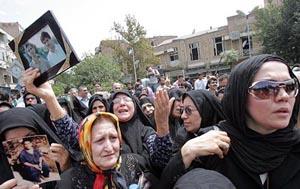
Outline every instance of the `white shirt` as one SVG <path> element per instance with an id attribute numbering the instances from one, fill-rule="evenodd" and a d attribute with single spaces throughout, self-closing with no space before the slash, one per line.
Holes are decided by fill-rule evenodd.
<path id="1" fill-rule="evenodd" d="M 194 84 L 194 89 L 196 90 L 205 89 L 206 88 L 205 81 L 203 80 L 197 79 Z"/>
<path id="2" fill-rule="evenodd" d="M 60 45 L 56 44 L 55 45 L 55 50 L 56 51 L 52 52 L 49 50 L 47 57 L 48 60 L 52 68 L 53 65 L 54 66 L 58 63 L 59 63 L 66 58 L 66 55 Z"/>

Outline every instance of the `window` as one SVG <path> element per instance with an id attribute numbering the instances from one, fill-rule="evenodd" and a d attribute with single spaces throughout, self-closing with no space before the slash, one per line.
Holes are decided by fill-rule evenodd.
<path id="1" fill-rule="evenodd" d="M 199 58 L 199 53 L 200 55 L 199 50 L 199 43 L 193 43 L 189 44 L 190 53 L 190 57 L 192 61 L 194 60 L 198 60 Z"/>
<path id="2" fill-rule="evenodd" d="M 170 54 L 170 61 L 173 61 L 178 60 L 179 56 L 178 58 L 178 48 L 176 47 L 174 47 L 172 52 L 170 52 L 169 56 Z"/>
<path id="3" fill-rule="evenodd" d="M 252 42 L 252 38 L 250 35 L 250 42 L 251 48 L 249 49 L 249 47 L 248 36 L 243 37 L 241 38 L 242 42 L 243 55 L 246 56 L 250 55 L 249 54 L 249 50 L 253 50 L 252 49 L 253 45 Z"/>
<path id="4" fill-rule="evenodd" d="M 221 54 L 224 50 L 223 48 L 223 44 L 222 37 L 216 37 L 214 40 L 214 55 L 217 56 Z"/>

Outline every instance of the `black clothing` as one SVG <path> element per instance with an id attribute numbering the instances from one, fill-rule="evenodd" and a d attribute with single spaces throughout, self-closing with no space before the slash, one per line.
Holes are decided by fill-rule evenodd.
<path id="1" fill-rule="evenodd" d="M 41 104 L 41 99 L 37 96 L 28 92 L 26 92 L 23 96 L 23 101 L 25 105 L 25 107 L 29 106 L 31 104 L 27 104 L 26 101 L 26 97 L 27 95 L 31 95 L 35 97 L 37 101 L 37 104 Z"/>
<path id="2" fill-rule="evenodd" d="M 145 97 L 139 100 L 139 104 L 142 108 L 143 104 L 149 103 L 154 107 L 155 107 L 154 104 L 153 99 L 148 97 Z M 156 125 L 154 115 L 154 111 L 153 114 L 149 115 L 150 116 L 146 115 L 148 118 L 150 122 L 150 126 L 156 131 Z"/>
<path id="3" fill-rule="evenodd" d="M 105 108 L 108 113 L 109 109 L 109 104 L 107 100 L 102 96 L 98 94 L 96 94 L 92 96 L 89 101 L 88 105 L 89 105 L 86 116 L 90 115 L 92 112 L 92 110 L 94 102 L 98 100 L 98 101 L 102 102 L 105 107 Z"/>
<path id="4" fill-rule="evenodd" d="M 67 110 L 67 114 L 77 123 L 79 124 L 82 120 L 81 116 L 79 115 L 78 114 L 78 113 L 74 111 L 74 106 L 72 102 L 67 98 L 66 97 L 62 97 L 57 99 L 61 107 L 66 109 Z"/>
<path id="5" fill-rule="evenodd" d="M 224 110 L 226 117 L 226 121 L 220 123 L 218 127 L 222 130 L 226 131 L 231 140 L 229 151 L 227 155 L 221 160 L 216 156 L 209 156 L 197 158 L 187 170 L 185 170 L 180 151 L 175 155 L 164 171 L 165 175 L 162 184 L 163 188 L 168 188 L 172 187 L 174 180 L 179 177 L 187 171 L 196 167 L 202 167 L 208 169 L 215 170 L 223 174 L 230 179 L 237 188 L 250 189 L 261 189 L 265 188 L 280 189 L 294 189 L 299 188 L 300 182 L 300 134 L 299 130 L 294 128 L 296 123 L 299 105 L 299 100 L 297 97 L 289 124 L 284 128 L 276 131 L 270 134 L 263 135 L 248 128 L 246 120 L 248 115 L 247 111 L 248 89 L 252 82 L 256 74 L 265 62 L 275 61 L 285 63 L 286 61 L 274 55 L 260 55 L 251 58 L 237 65 L 232 72 L 222 101 Z M 268 176 L 266 181 L 263 185 L 259 175 L 267 173 Z M 287 65 L 290 76 L 295 79 L 295 76 Z"/>
<path id="6" fill-rule="evenodd" d="M 190 171 L 181 177 L 176 183 L 174 187 L 174 189 L 221 189 L 235 189 L 235 186 L 230 182 L 228 178 L 227 178 L 221 174 L 215 171 L 212 171 L 199 168 L 197 168 Z"/>

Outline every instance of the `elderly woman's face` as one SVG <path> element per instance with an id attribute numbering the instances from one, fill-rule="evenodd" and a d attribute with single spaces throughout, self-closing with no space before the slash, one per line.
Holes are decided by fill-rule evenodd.
<path id="1" fill-rule="evenodd" d="M 294 93 L 293 89 L 293 85 L 288 85 L 287 89 L 282 83 L 278 91 L 279 92 L 272 95 L 267 95 L 273 93 L 268 93 L 268 89 L 258 91 L 250 90 L 249 92 L 247 104 L 247 110 L 249 115 L 247 118 L 247 126 L 253 130 L 261 134 L 268 134 L 280 129 L 287 127 L 292 114 L 293 108 L 295 101 Z M 256 82 L 265 80 L 279 82 L 292 81 L 286 65 L 280 62 L 271 61 L 273 62 L 267 62 L 263 64 L 257 73 L 254 78 L 253 83 Z M 260 87 L 267 85 L 266 84 L 262 85 L 260 82 Z M 258 88 L 258 84 L 253 86 Z"/>
<path id="2" fill-rule="evenodd" d="M 96 123 L 95 124 L 92 129 L 91 148 L 92 152 L 92 157 L 95 164 L 102 170 L 107 170 L 113 168 L 117 161 L 119 157 L 120 153 L 120 142 L 119 140 L 117 131 L 114 124 L 109 120 L 107 119 L 103 119 L 99 121 L 94 122 Z"/>
<path id="3" fill-rule="evenodd" d="M 124 94 L 118 94 L 113 100 L 113 113 L 118 117 L 120 122 L 124 122 L 128 121 L 133 117 L 135 110 L 134 104 L 132 98 L 131 98 Z"/>
<path id="4" fill-rule="evenodd" d="M 195 105 L 190 97 L 185 97 L 184 101 L 183 102 L 183 111 L 181 117 L 184 123 L 184 126 L 187 131 L 191 133 L 195 133 L 199 130 L 202 119 Z"/>

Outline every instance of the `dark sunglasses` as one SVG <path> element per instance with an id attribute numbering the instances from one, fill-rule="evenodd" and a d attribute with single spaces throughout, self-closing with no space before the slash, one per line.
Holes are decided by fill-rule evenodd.
<path id="1" fill-rule="evenodd" d="M 189 106 L 184 107 L 180 108 L 180 114 L 183 114 L 184 111 L 188 116 L 192 115 L 193 110 L 194 111 L 198 111 L 199 110 L 193 109 Z"/>
<path id="2" fill-rule="evenodd" d="M 290 97 L 295 97 L 298 93 L 298 83 L 295 79 L 291 79 L 289 80 L 280 82 L 267 80 L 259 81 L 252 83 L 248 90 L 249 94 L 259 99 L 269 99 L 269 98 L 277 96 L 280 90 L 282 87 L 289 96 Z"/>

